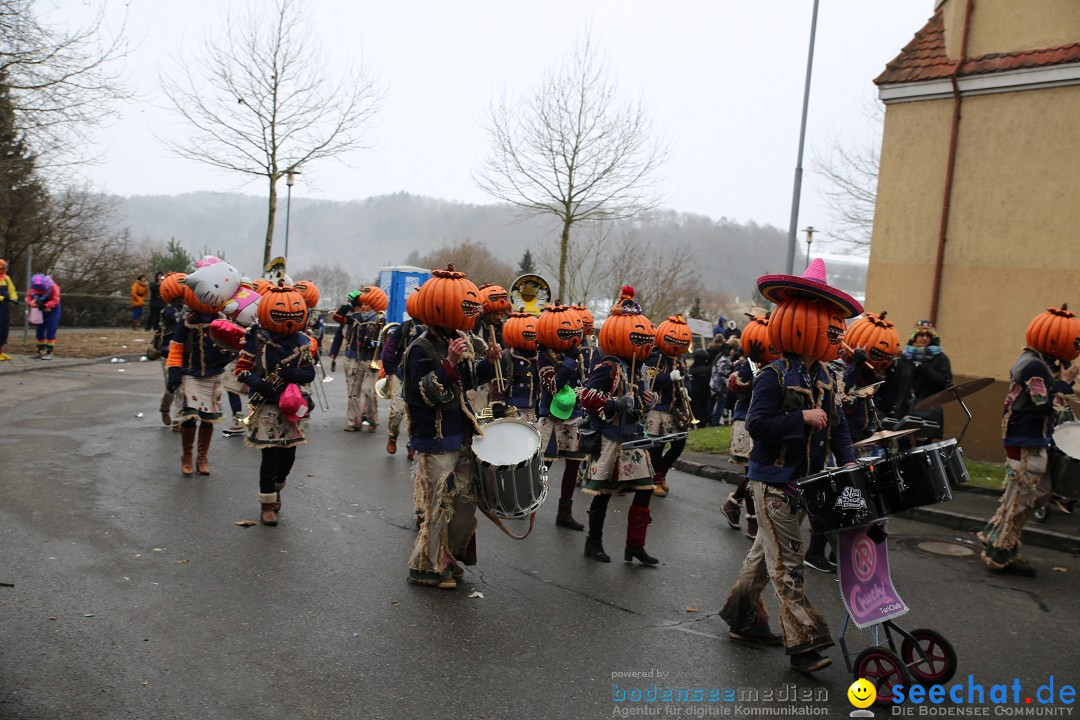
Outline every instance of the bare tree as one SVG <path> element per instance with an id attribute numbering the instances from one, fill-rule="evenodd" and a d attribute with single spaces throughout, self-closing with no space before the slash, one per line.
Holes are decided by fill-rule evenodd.
<path id="1" fill-rule="evenodd" d="M 381 101 L 381 92 L 370 72 L 360 64 L 345 67 L 340 78 L 331 76 L 305 21 L 303 0 L 275 0 L 269 18 L 253 9 L 239 20 L 227 19 L 223 37 L 207 37 L 201 51 L 191 60 L 181 60 L 174 76 L 162 76 L 162 88 L 177 113 L 191 128 L 190 137 L 165 142 L 176 155 L 252 179 L 267 178 L 269 189 L 268 214 L 263 263 L 271 259 L 277 204 L 277 182 L 290 172 L 325 158 L 339 158 L 349 151 L 366 147 L 364 138 Z"/>
<path id="2" fill-rule="evenodd" d="M 54 276 L 67 293 L 103 295 L 128 288 L 133 277 L 145 269 L 147 258 L 136 250 L 127 229 L 118 222 L 114 199 L 97 193 L 88 187 L 70 187 L 51 195 L 42 234 L 35 245 L 35 265 Z"/>
<path id="3" fill-rule="evenodd" d="M 820 191 L 825 201 L 833 222 L 829 235 L 831 239 L 839 242 L 851 249 L 868 250 L 870 245 L 876 201 L 876 193 L 880 162 L 881 133 L 884 120 L 883 104 L 874 100 L 867 108 L 865 115 L 874 121 L 877 133 L 873 140 L 860 144 L 851 144 L 850 140 L 834 139 L 827 154 L 821 155 L 815 154 L 812 166 L 814 171 L 825 178 L 825 187 Z"/>
<path id="4" fill-rule="evenodd" d="M 564 290 L 559 299 L 566 303 L 587 303 L 598 296 L 606 296 L 612 281 L 613 272 L 611 252 L 616 245 L 615 224 L 610 222 L 596 222 L 587 224 L 568 247 L 565 269 L 566 276 Z M 537 258 L 542 268 L 557 275 L 560 262 L 560 248 L 552 243 L 538 248 Z"/>
<path id="5" fill-rule="evenodd" d="M 104 16 L 105 4 L 101 4 L 92 20 L 82 29 L 71 31 L 47 24 L 38 13 L 36 0 L 0 0 L 0 76 L 10 88 L 12 103 L 20 128 L 26 132 L 38 157 L 37 166 L 42 169 L 61 164 L 61 158 L 77 151 L 81 154 L 92 144 L 86 141 L 92 128 L 117 114 L 116 102 L 129 98 L 131 93 L 115 68 L 118 61 L 127 55 L 127 47 L 123 37 L 123 23 L 115 33 L 108 33 Z"/>
<path id="6" fill-rule="evenodd" d="M 618 298 L 621 287 L 628 284 L 635 288 L 636 298 L 648 316 L 658 323 L 669 315 L 687 312 L 696 297 L 703 293 L 698 267 L 699 262 L 689 244 L 671 245 L 648 240 L 632 229 L 624 231 L 613 246 L 606 251 L 611 272 L 607 281 L 609 297 Z"/>
<path id="7" fill-rule="evenodd" d="M 570 259 L 571 229 L 578 222 L 632 218 L 659 204 L 655 189 L 657 171 L 666 159 L 667 149 L 653 140 L 651 119 L 640 102 L 621 102 L 618 89 L 588 33 L 576 45 L 569 59 L 551 71 L 531 95 L 513 103 L 504 98 L 488 107 L 486 129 L 490 137 L 491 151 L 474 178 L 479 186 L 494 197 L 518 206 L 525 216 L 554 215 L 560 223 L 558 279 L 558 296 L 568 297 L 567 268 Z"/>
<path id="8" fill-rule="evenodd" d="M 448 243 L 420 257 L 418 266 L 434 269 L 445 269 L 448 263 L 452 263 L 455 270 L 463 272 L 478 286 L 490 282 L 500 285 L 508 289 L 515 276 L 515 269 L 498 259 L 485 247 L 469 239 L 466 239 L 452 244 Z"/>
<path id="9" fill-rule="evenodd" d="M 339 266 L 317 264 L 301 272 L 289 273 L 295 281 L 308 280 L 313 281 L 320 292 L 320 304 L 325 308 L 335 309 L 346 301 L 347 294 L 352 290 L 358 289 L 359 284 L 349 273 Z"/>

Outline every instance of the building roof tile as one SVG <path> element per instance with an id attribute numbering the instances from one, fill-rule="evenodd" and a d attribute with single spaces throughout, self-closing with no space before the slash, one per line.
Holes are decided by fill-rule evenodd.
<path id="1" fill-rule="evenodd" d="M 945 50 L 945 33 L 943 15 L 940 9 L 901 51 L 899 55 L 887 64 L 885 71 L 874 80 L 876 85 L 886 85 L 943 79 L 949 77 L 954 71 L 958 61 L 948 56 Z M 1080 43 L 1073 43 L 1061 47 L 1038 49 L 1005 53 L 990 53 L 966 59 L 959 68 L 958 76 L 964 76 L 1001 72 L 1024 68 L 1041 67 L 1080 61 Z"/>

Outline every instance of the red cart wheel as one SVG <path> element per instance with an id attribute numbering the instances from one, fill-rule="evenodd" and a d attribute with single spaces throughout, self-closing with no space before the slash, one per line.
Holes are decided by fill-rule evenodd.
<path id="1" fill-rule="evenodd" d="M 908 667 L 912 676 L 918 681 L 930 684 L 945 684 L 954 677 L 958 663 L 958 656 L 951 643 L 936 631 L 928 629 L 915 629 L 910 632 L 927 657 L 924 661 L 909 638 L 904 638 L 899 653 Z"/>
<path id="2" fill-rule="evenodd" d="M 875 703 L 879 706 L 893 706 L 893 688 L 898 685 L 909 687 L 911 683 L 911 676 L 906 665 L 895 653 L 882 645 L 864 649 L 856 658 L 853 665 L 853 674 L 856 679 L 864 678 L 876 687 L 876 696 Z"/>

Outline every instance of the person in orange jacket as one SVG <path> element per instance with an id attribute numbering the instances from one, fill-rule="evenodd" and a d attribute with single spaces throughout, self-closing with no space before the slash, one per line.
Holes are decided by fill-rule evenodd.
<path id="1" fill-rule="evenodd" d="M 130 290 L 132 314 L 132 329 L 137 330 L 139 326 L 143 311 L 149 292 L 149 285 L 145 274 L 140 274 L 132 285 Z"/>

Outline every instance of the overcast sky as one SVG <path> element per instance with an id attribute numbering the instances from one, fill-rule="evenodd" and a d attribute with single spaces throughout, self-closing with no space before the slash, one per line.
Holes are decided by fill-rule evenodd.
<path id="1" fill-rule="evenodd" d="M 487 145 L 480 125 L 487 102 L 504 92 L 512 96 L 532 89 L 546 69 L 567 55 L 576 37 L 589 25 L 627 98 L 642 98 L 652 112 L 657 129 L 674 151 L 665 170 L 666 206 L 677 210 L 788 227 L 812 6 L 811 0 L 704 0 L 662 3 L 635 0 L 435 1 L 310 0 L 308 10 L 328 65 L 361 56 L 383 81 L 387 96 L 369 137 L 375 149 L 349 154 L 346 164 L 328 160 L 305 168 L 293 189 L 294 197 L 348 200 L 401 191 L 475 203 L 492 202 L 470 179 Z M 125 107 L 123 119 L 99 133 L 105 160 L 85 173 L 103 190 L 122 195 L 236 190 L 239 180 L 203 165 L 170 157 L 155 138 L 154 130 L 176 133 L 157 87 L 157 75 L 220 22 L 229 6 L 241 10 L 242 0 L 134 0 L 129 5 L 128 32 L 134 46 L 126 69 L 143 98 Z M 874 143 L 878 129 L 866 116 L 866 105 L 877 95 L 872 81 L 933 13 L 933 0 L 821 0 L 811 95 L 800 227 L 828 228 L 829 222 L 811 164 L 814 153 L 826 152 L 837 138 L 849 143 Z M 85 0 L 54 0 L 59 13 L 73 18 L 87 6 Z M 241 191 L 264 195 L 265 188 L 253 182 Z"/>

